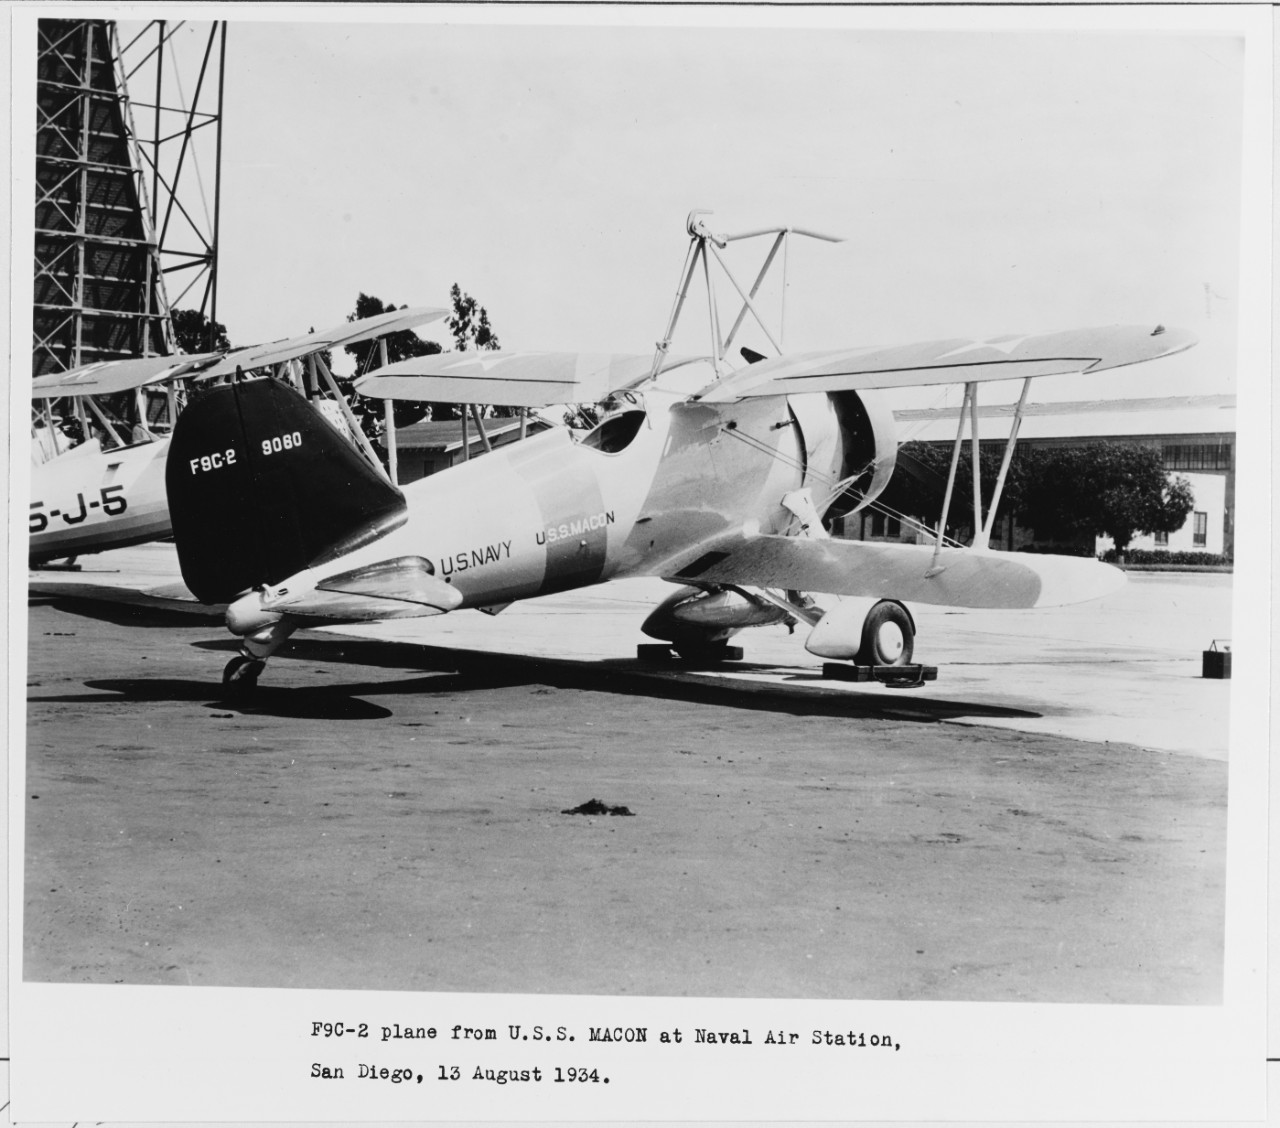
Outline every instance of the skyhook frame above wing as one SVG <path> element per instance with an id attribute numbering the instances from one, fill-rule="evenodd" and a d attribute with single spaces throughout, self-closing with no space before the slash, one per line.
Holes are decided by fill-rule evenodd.
<path id="1" fill-rule="evenodd" d="M 709 386 L 694 397 L 704 403 L 731 402 L 747 398 L 817 392 L 821 393 L 1002 380 L 1098 371 L 1142 362 L 1184 351 L 1196 343 L 1195 335 L 1185 330 L 1128 326 L 1111 326 L 1024 336 L 1011 335 L 982 341 L 954 339 L 898 346 L 857 348 L 782 356 L 760 361 Z"/>

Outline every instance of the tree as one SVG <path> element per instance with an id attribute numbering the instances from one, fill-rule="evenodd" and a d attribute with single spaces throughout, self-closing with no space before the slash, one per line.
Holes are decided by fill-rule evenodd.
<path id="1" fill-rule="evenodd" d="M 998 512 L 1014 514 L 1021 525 L 1032 528 L 1039 540 L 1066 542 L 1108 535 L 1122 553 L 1136 533 L 1173 532 L 1182 527 L 1194 503 L 1191 487 L 1183 477 L 1169 479 L 1159 450 L 1138 444 L 1094 443 L 1070 447 L 1014 451 Z M 932 526 L 939 518 L 952 449 L 950 445 L 907 442 L 899 448 L 897 470 L 880 499 L 887 508 L 922 518 Z M 972 472 L 969 446 L 966 440 L 957 469 L 948 528 L 967 522 L 972 527 Z M 989 505 L 1003 454 L 1004 443 L 980 444 L 980 480 L 984 510 Z"/>
<path id="2" fill-rule="evenodd" d="M 364 341 L 345 346 L 345 351 L 355 359 L 357 374 L 363 374 L 378 367 L 382 340 L 386 343 L 387 362 L 392 363 L 417 356 L 436 354 L 442 351 L 441 345 L 434 341 L 425 341 L 411 330 L 405 329 L 388 335 L 378 340 Z M 351 322 L 406 308 L 385 303 L 379 298 L 362 292 L 358 295 L 354 312 L 346 319 Z"/>
<path id="3" fill-rule="evenodd" d="M 340 391 L 347 400 L 365 435 L 375 441 L 381 439 L 384 426 L 382 402 L 362 397 L 353 388 L 355 378 L 380 366 L 380 341 L 386 340 L 387 363 L 392 363 L 413 357 L 441 353 L 442 347 L 438 342 L 420 339 L 412 330 L 401 330 L 378 340 L 366 341 L 344 346 L 355 361 L 355 375 L 347 378 L 335 377 Z M 465 351 L 470 347 L 481 349 L 498 349 L 500 343 L 489 322 L 487 311 L 455 283 L 451 290 L 453 312 L 447 321 L 458 351 Z M 396 427 L 406 426 L 425 418 L 436 420 L 460 419 L 463 405 L 455 404 L 396 401 L 393 408 Z M 361 292 L 357 298 L 355 310 L 347 319 L 354 321 L 408 307 L 383 302 L 379 297 Z M 498 408 L 495 414 L 514 414 L 514 409 Z"/>
<path id="4" fill-rule="evenodd" d="M 461 291 L 456 281 L 450 290 L 453 312 L 446 321 L 454 338 L 457 351 L 466 351 L 470 345 L 478 349 L 498 350 L 501 346 L 490 325 L 486 308 L 478 305 L 475 299 Z"/>
<path id="5" fill-rule="evenodd" d="M 229 351 L 231 347 L 224 325 L 215 321 L 210 321 L 202 311 L 173 309 L 171 313 L 171 321 L 176 345 L 179 351 L 187 355 L 218 351 Z"/>
<path id="6" fill-rule="evenodd" d="M 894 511 L 922 519 L 933 528 L 940 519 L 953 446 L 909 441 L 899 447 L 895 472 L 880 499 L 884 506 Z M 967 522 L 973 528 L 972 460 L 970 448 L 967 441 L 960 455 L 948 518 L 948 528 L 953 530 Z M 1015 513 L 1020 506 L 1027 465 L 1026 451 L 1015 450 L 1001 495 L 999 514 Z M 988 443 L 980 444 L 980 482 L 984 516 L 992 498 L 1004 451 L 1004 443 Z"/>
<path id="7" fill-rule="evenodd" d="M 487 310 L 478 304 L 472 296 L 462 291 L 456 281 L 451 288 L 452 313 L 446 320 L 454 339 L 456 350 L 462 352 L 473 346 L 479 350 L 499 350 L 500 343 L 489 322 Z M 482 415 L 487 411 L 495 416 L 508 417 L 516 414 L 517 409 L 505 406 L 495 406 L 488 409 L 482 409 Z"/>
<path id="8" fill-rule="evenodd" d="M 1031 457 L 1023 493 L 1022 519 L 1045 539 L 1073 539 L 1080 536 L 1109 535 L 1119 553 L 1125 551 L 1135 534 L 1170 533 L 1181 529 L 1195 502 L 1191 484 L 1183 477 L 1170 478 L 1164 469 L 1161 451 L 1139 444 L 1093 443 L 1088 445 L 1036 451 Z"/>

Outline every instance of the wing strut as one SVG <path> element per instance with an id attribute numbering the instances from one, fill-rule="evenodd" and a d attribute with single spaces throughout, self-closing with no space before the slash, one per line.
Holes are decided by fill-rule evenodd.
<path id="1" fill-rule="evenodd" d="M 40 402 L 38 410 L 38 418 L 45 426 L 48 431 L 54 452 L 53 457 L 59 456 L 62 452 L 58 437 L 57 429 L 54 425 L 51 401 L 45 400 Z M 88 434 L 87 427 L 84 434 Z"/>
<path id="2" fill-rule="evenodd" d="M 974 536 L 973 547 L 977 548 L 982 526 L 981 485 L 978 428 L 978 384 L 971 384 L 970 407 L 970 420 L 972 475 Z"/>
<path id="3" fill-rule="evenodd" d="M 975 531 L 971 548 L 981 551 L 988 548 L 995 517 L 1002 496 L 1023 416 L 1032 377 L 1027 377 L 1024 381 L 1003 455 L 991 501 L 984 519 L 982 511 L 978 424 L 977 383 L 967 381 L 958 421 L 957 432 L 950 463 L 940 523 L 936 531 L 934 556 L 928 574 L 933 575 L 943 570 L 939 563 L 946 525 L 957 472 L 967 411 L 970 425 L 974 516 Z"/>
<path id="4" fill-rule="evenodd" d="M 974 384 L 966 383 L 958 421 L 957 432 L 950 462 L 940 521 L 935 533 L 935 547 L 932 561 L 925 577 L 930 578 L 945 569 L 939 563 L 956 476 L 963 439 L 963 434 L 966 412 L 970 405 Z"/>
<path id="5" fill-rule="evenodd" d="M 1032 378 L 1028 377 L 1024 381 L 999 471 L 986 521 L 982 525 L 980 534 L 975 538 L 974 547 L 983 548 L 988 547 L 995 515 L 1000 501 L 1019 432 L 1025 405 Z"/>
<path id="6" fill-rule="evenodd" d="M 345 398 L 341 393 L 327 364 L 319 353 L 313 353 L 308 356 L 308 364 L 314 364 L 316 369 L 333 395 L 352 435 L 363 454 L 384 479 L 394 484 L 377 456 L 350 408 Z"/>
<path id="7" fill-rule="evenodd" d="M 385 440 L 388 459 L 388 476 L 392 485 L 398 486 L 398 463 L 397 444 L 394 415 L 394 401 L 388 399 L 383 401 L 384 405 Z M 380 367 L 386 368 L 388 362 L 388 353 L 387 338 L 384 336 L 378 339 L 378 352 Z"/>
<path id="8" fill-rule="evenodd" d="M 486 453 L 491 453 L 493 448 L 489 439 L 483 423 L 479 405 L 475 403 L 467 405 L 474 421 L 482 443 L 483 448 Z"/>
<path id="9" fill-rule="evenodd" d="M 121 447 L 127 445 L 115 429 L 105 414 L 92 397 L 83 397 L 89 408 L 116 444 Z"/>

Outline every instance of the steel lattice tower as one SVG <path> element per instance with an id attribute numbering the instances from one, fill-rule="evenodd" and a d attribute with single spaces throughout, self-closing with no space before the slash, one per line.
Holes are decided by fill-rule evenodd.
<path id="1" fill-rule="evenodd" d="M 175 352 L 168 275 L 185 270 L 178 298 L 213 319 L 216 313 L 217 237 L 221 153 L 222 78 L 225 71 L 225 23 L 212 24 L 202 51 L 178 58 L 172 41 L 184 24 L 148 23 L 122 47 L 118 26 L 112 21 L 41 20 L 38 29 L 33 376 L 98 361 Z M 212 165 L 212 214 L 207 207 L 208 188 L 200 177 L 200 164 Z M 155 93 L 153 102 L 131 102 L 130 87 Z M 181 76 L 196 71 L 189 106 Z"/>

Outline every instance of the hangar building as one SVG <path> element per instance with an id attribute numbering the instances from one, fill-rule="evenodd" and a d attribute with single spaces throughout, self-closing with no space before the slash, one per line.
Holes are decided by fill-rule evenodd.
<path id="1" fill-rule="evenodd" d="M 1196 496 L 1193 511 L 1183 528 L 1170 535 L 1136 535 L 1129 549 L 1193 551 L 1232 556 L 1235 494 L 1235 396 L 1209 395 L 1029 404 L 1025 409 L 1018 442 L 1019 449 L 1076 446 L 1103 440 L 1153 446 L 1162 452 L 1165 470 L 1188 479 Z M 954 442 L 960 407 L 895 410 L 899 442 L 913 441 L 951 447 Z M 886 513 L 862 511 L 847 519 L 844 535 L 866 540 L 917 540 L 917 532 Z M 1004 447 L 1015 408 L 1010 404 L 978 407 L 979 441 Z M 1032 533 L 1000 518 L 993 533 L 992 545 L 1013 550 L 1035 542 Z M 1095 548 L 1100 553 L 1112 547 L 1109 538 L 1099 538 Z"/>
<path id="2" fill-rule="evenodd" d="M 484 442 L 473 424 L 465 434 L 461 420 L 421 421 L 395 430 L 398 468 L 397 480 L 401 486 L 485 453 Z M 482 420 L 485 435 L 494 449 L 518 440 L 521 436 L 520 418 L 516 417 L 489 417 Z M 536 416 L 528 419 L 525 433 L 534 434 L 547 429 L 551 425 Z"/>

